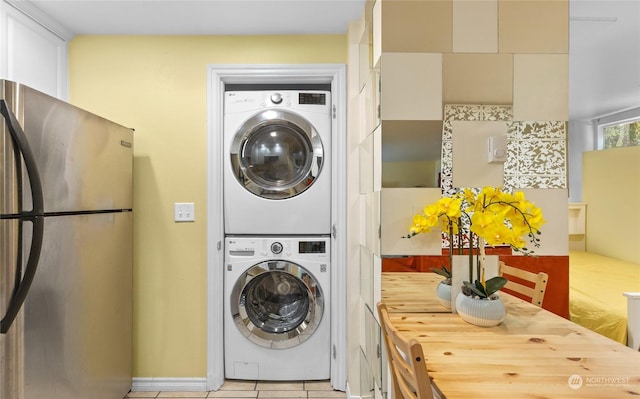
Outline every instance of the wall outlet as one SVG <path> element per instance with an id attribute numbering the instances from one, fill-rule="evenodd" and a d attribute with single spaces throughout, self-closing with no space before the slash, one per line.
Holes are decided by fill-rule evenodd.
<path id="1" fill-rule="evenodd" d="M 194 203 L 174 203 L 174 218 L 175 222 L 195 222 L 195 208 Z"/>

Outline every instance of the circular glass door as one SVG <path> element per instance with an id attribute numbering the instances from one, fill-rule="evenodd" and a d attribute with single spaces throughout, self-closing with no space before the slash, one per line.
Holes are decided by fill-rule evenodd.
<path id="1" fill-rule="evenodd" d="M 238 131 L 231 148 L 231 162 L 235 177 L 241 185 L 254 194 L 267 199 L 286 199 L 300 194 L 311 186 L 321 171 L 323 163 L 323 149 L 320 137 L 312 125 L 298 115 L 285 111 L 267 110 L 249 119 Z"/>
<path id="2" fill-rule="evenodd" d="M 310 337 L 320 323 L 324 308 L 321 288 L 313 276 L 301 266 L 291 262 L 277 260 L 263 262 L 254 266 L 242 274 L 236 282 L 231 294 L 231 310 L 234 322 L 244 336 L 260 346 L 273 349 L 286 349 L 300 344 Z"/>

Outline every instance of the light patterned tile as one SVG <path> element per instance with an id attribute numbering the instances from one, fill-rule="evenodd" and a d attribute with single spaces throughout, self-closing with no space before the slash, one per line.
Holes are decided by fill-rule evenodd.
<path id="1" fill-rule="evenodd" d="M 323 390 L 326 391 L 333 391 L 333 387 L 332 387 L 330 382 L 328 381 L 305 381 L 304 384 L 304 389 L 308 391 L 319 391 Z"/>
<path id="2" fill-rule="evenodd" d="M 566 158 L 567 154 L 566 135 L 566 124 L 562 121 L 516 121 L 511 124 L 508 146 L 508 159 L 504 166 L 505 172 L 505 186 L 513 188 L 566 188 Z"/>
<path id="3" fill-rule="evenodd" d="M 309 390 L 308 393 L 308 398 L 312 398 L 316 399 L 321 398 L 321 399 L 336 398 L 346 398 L 346 394 L 345 392 L 337 391 L 315 391 Z"/>
<path id="4" fill-rule="evenodd" d="M 218 391 L 214 391 L 210 392 L 208 398 L 258 398 L 258 391 L 252 390 L 220 390 Z"/>
<path id="5" fill-rule="evenodd" d="M 265 398 L 275 398 L 279 399 L 290 398 L 307 398 L 307 392 L 302 390 L 297 391 L 293 390 L 285 390 L 281 391 L 273 390 L 261 390 L 258 395 L 258 399 Z"/>
<path id="6" fill-rule="evenodd" d="M 473 104 L 446 104 L 444 107 L 444 115 L 442 141 L 441 174 L 442 192 L 446 195 L 454 195 L 457 187 L 453 187 L 452 175 L 453 165 L 453 123 L 456 121 L 500 121 L 511 122 L 513 113 L 512 107 L 507 105 Z"/>
<path id="7" fill-rule="evenodd" d="M 251 391 L 256 389 L 256 381 L 236 380 L 226 380 L 220 389 L 221 390 L 231 390 L 238 391 L 247 390 L 251 390 Z"/>
<path id="8" fill-rule="evenodd" d="M 504 186 L 512 189 L 535 188 L 566 188 L 567 184 L 566 173 L 567 168 L 566 163 L 567 152 L 566 135 L 566 123 L 562 121 L 513 121 L 513 112 L 511 106 L 493 105 L 449 105 L 445 105 L 442 142 L 442 190 L 444 194 L 451 195 L 455 192 L 457 187 L 453 187 L 452 175 L 453 165 L 453 121 L 509 121 L 509 128 L 507 134 L 507 160 L 504 165 Z"/>
<path id="9" fill-rule="evenodd" d="M 208 396 L 208 392 L 204 391 L 205 392 L 185 391 L 168 392 L 163 391 L 162 393 L 161 391 L 157 397 L 158 398 L 205 398 Z"/>
<path id="10" fill-rule="evenodd" d="M 304 385 L 302 381 L 298 382 L 278 382 L 266 381 L 262 381 L 257 383 L 256 390 L 261 391 L 300 391 L 304 390 Z"/>
<path id="11" fill-rule="evenodd" d="M 159 393 L 158 391 L 142 391 L 138 392 L 129 392 L 125 398 L 156 398 Z"/>
<path id="12" fill-rule="evenodd" d="M 514 189 L 533 188 L 542 189 L 565 188 L 567 185 L 565 176 L 551 176 L 529 175 L 519 175 L 517 176 L 505 176 L 505 187 Z"/>
<path id="13" fill-rule="evenodd" d="M 482 106 L 482 120 L 487 121 L 508 121 L 512 120 L 513 115 L 512 107 L 503 105 L 492 105 L 488 104 Z"/>
<path id="14" fill-rule="evenodd" d="M 524 139 L 533 139 L 537 138 L 546 139 L 564 139 L 566 130 L 564 121 L 513 121 L 511 125 L 511 129 L 509 133 L 509 139 L 519 140 Z"/>

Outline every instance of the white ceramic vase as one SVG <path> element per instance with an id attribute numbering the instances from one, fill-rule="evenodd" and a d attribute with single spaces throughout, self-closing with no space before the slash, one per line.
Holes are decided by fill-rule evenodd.
<path id="1" fill-rule="evenodd" d="M 437 285 L 437 290 L 436 290 L 438 302 L 447 309 L 451 309 L 451 284 L 446 284 L 444 280 Z"/>
<path id="2" fill-rule="evenodd" d="M 500 298 L 494 299 L 478 299 L 467 296 L 461 292 L 457 295 L 455 303 L 458 315 L 465 321 L 471 324 L 484 327 L 496 326 L 502 322 L 505 316 L 505 309 L 504 304 Z"/>

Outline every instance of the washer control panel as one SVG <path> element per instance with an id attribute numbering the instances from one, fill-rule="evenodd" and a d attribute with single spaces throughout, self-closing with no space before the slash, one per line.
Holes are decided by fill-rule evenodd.
<path id="1" fill-rule="evenodd" d="M 260 238 L 238 237 L 227 237 L 225 240 L 225 251 L 228 256 L 236 258 L 244 257 L 288 258 L 293 257 L 307 259 L 329 258 L 329 244 L 330 238 L 327 236 L 318 236 L 316 237 L 288 237 Z"/>
<path id="2" fill-rule="evenodd" d="M 224 104 L 225 114 L 232 114 L 238 112 L 245 112 L 253 110 L 258 110 L 266 108 L 280 108 L 300 110 L 321 113 L 330 113 L 331 105 L 331 92 L 320 90 L 306 90 L 302 91 L 290 90 L 277 90 L 273 91 L 225 91 Z"/>

